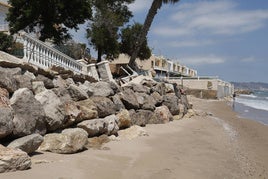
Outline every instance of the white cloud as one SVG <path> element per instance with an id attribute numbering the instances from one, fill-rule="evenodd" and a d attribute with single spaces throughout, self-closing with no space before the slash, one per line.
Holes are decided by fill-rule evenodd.
<path id="1" fill-rule="evenodd" d="M 225 58 L 216 56 L 214 55 L 210 55 L 206 56 L 194 56 L 184 57 L 180 60 L 181 62 L 186 64 L 189 65 L 194 65 L 198 66 L 201 65 L 218 64 L 224 63 L 226 61 Z"/>
<path id="2" fill-rule="evenodd" d="M 133 12 L 137 12 L 146 10 L 150 8 L 152 1 L 153 0 L 135 0 L 135 2 L 129 5 L 130 10 Z"/>
<path id="3" fill-rule="evenodd" d="M 168 42 L 168 45 L 171 47 L 193 47 L 202 46 L 215 44 L 217 42 L 210 40 L 188 40 L 183 41 L 174 41 Z"/>
<path id="4" fill-rule="evenodd" d="M 252 56 L 251 57 L 247 57 L 240 60 L 242 62 L 255 62 L 256 60 L 256 58 Z"/>
<path id="5" fill-rule="evenodd" d="M 234 35 L 254 31 L 266 25 L 268 20 L 268 9 L 258 10 L 242 10 L 238 8 L 237 4 L 229 0 L 224 1 L 199 1 L 195 3 L 190 3 L 178 4 L 177 12 L 171 15 L 170 18 L 153 29 L 153 32 L 158 35 L 173 36 L 192 35 L 200 33 L 212 34 L 221 35 Z"/>

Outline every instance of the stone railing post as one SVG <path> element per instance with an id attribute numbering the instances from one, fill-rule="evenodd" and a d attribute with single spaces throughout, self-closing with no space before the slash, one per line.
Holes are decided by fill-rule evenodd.
<path id="1" fill-rule="evenodd" d="M 113 81 L 113 77 L 110 69 L 109 62 L 107 61 L 103 61 L 99 63 L 97 63 L 97 67 L 101 81 Z"/>
<path id="2" fill-rule="evenodd" d="M 86 75 L 91 76 L 97 80 L 97 81 L 101 80 L 99 78 L 98 72 L 96 68 L 96 65 L 94 64 L 91 64 L 84 66 L 83 72 L 84 71 Z"/>

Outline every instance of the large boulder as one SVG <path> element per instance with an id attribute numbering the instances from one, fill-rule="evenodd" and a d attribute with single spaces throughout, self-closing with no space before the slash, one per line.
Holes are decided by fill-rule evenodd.
<path id="1" fill-rule="evenodd" d="M 141 93 L 145 93 L 149 94 L 150 92 L 150 88 L 149 88 L 146 86 L 144 86 L 138 83 L 131 83 L 127 85 L 126 88 L 131 88 L 134 92 Z"/>
<path id="2" fill-rule="evenodd" d="M 62 124 L 64 123 L 65 117 L 63 106 L 63 104 L 60 99 L 52 90 L 46 90 L 42 92 L 37 94 L 35 97 L 42 105 L 46 116 L 47 127 L 48 131 L 53 131 L 57 129 L 61 128 Z"/>
<path id="3" fill-rule="evenodd" d="M 138 110 L 135 112 L 134 110 L 130 110 L 130 114 L 132 125 L 136 125 L 144 127 L 153 116 L 153 112 L 148 110 L 144 110 L 140 109 L 142 110 Z"/>
<path id="4" fill-rule="evenodd" d="M 135 110 L 139 108 L 139 106 L 140 108 L 139 103 L 133 90 L 129 89 L 130 88 L 126 88 L 120 93 L 119 94 L 120 98 L 124 105 L 126 109 L 135 109 Z"/>
<path id="5" fill-rule="evenodd" d="M 87 81 L 86 80 L 84 84 L 80 84 L 79 87 L 81 89 L 87 93 L 88 97 L 91 97 L 94 93 L 93 89 L 91 88 L 93 87 L 89 87 L 91 86 L 86 84 L 91 84 Z"/>
<path id="6" fill-rule="evenodd" d="M 101 96 L 106 97 L 114 95 L 114 90 L 112 88 L 110 83 L 109 82 L 99 81 L 101 82 L 94 83 L 90 83 L 88 86 L 92 88 L 94 92 L 93 95 L 96 96 Z"/>
<path id="7" fill-rule="evenodd" d="M 20 68 L 4 68 L 0 67 L 0 72 L 1 76 L 0 81 L 0 87 L 7 89 L 9 93 L 14 93 L 14 91 L 16 91 L 19 87 L 15 78 L 13 77 L 16 75 L 21 75 L 22 73 Z"/>
<path id="8" fill-rule="evenodd" d="M 16 137 L 21 137 L 35 133 L 40 133 L 38 134 L 44 135 L 46 132 L 46 119 L 44 110 L 40 102 L 36 100 L 33 94 L 29 89 L 25 88 L 21 88 L 15 92 L 10 100 L 12 108 L 14 109 L 14 113 L 15 113 L 13 120 L 14 127 L 13 134 Z"/>
<path id="9" fill-rule="evenodd" d="M 13 121 L 14 114 L 13 110 L 10 106 L 10 102 L 9 97 L 8 99 L 9 94 L 7 90 L 3 88 L 0 88 L 0 124 L 0 139 L 5 137 L 12 133 L 14 127 L 13 123 L 12 119 Z"/>
<path id="10" fill-rule="evenodd" d="M 126 139 L 130 140 L 134 139 L 138 137 L 145 136 L 149 136 L 148 132 L 142 127 L 135 125 L 133 126 L 132 126 L 129 128 L 122 130 L 118 131 L 118 136 L 122 139 Z"/>
<path id="11" fill-rule="evenodd" d="M 118 124 L 117 126 L 118 120 L 118 119 L 115 115 L 111 115 L 104 118 L 99 119 L 87 120 L 82 122 L 77 125 L 77 127 L 84 129 L 86 131 L 87 131 L 89 137 L 91 137 L 98 136 L 103 134 L 110 135 L 116 134 L 119 129 Z"/>
<path id="12" fill-rule="evenodd" d="M 154 105 L 159 106 L 162 104 L 163 100 L 163 96 L 161 96 L 158 92 L 154 92 L 149 96 L 153 97 L 156 103 L 156 104 Z"/>
<path id="13" fill-rule="evenodd" d="M 27 153 L 22 151 L 18 149 L 13 149 L 5 147 L 0 144 L 0 173 L 13 171 L 20 170 L 25 170 L 30 168 L 31 164 L 31 160 Z"/>
<path id="14" fill-rule="evenodd" d="M 0 115 L 1 113 L 0 118 L 0 139 L 5 137 L 12 133 L 14 128 L 13 121 L 14 113 L 12 109 L 13 108 L 8 107 L 4 107 L 0 106 Z M 0 100 L 1 102 L 1 98 Z"/>
<path id="15" fill-rule="evenodd" d="M 40 93 L 46 90 L 45 85 L 44 87 L 44 82 L 42 81 L 33 81 L 32 84 L 32 89 L 35 95 L 36 94 Z"/>
<path id="16" fill-rule="evenodd" d="M 86 120 L 94 119 L 98 117 L 98 111 L 95 103 L 90 99 L 85 99 L 87 100 L 80 101 L 76 103 L 79 108 L 81 111 L 78 116 L 77 115 L 76 121 L 79 122 Z"/>
<path id="17" fill-rule="evenodd" d="M 16 75 L 12 77 L 15 79 L 18 86 L 18 88 L 25 88 L 32 89 L 32 82 L 31 82 L 32 80 L 29 76 L 25 75 Z"/>
<path id="18" fill-rule="evenodd" d="M 76 128 L 72 129 L 66 129 L 61 132 L 63 133 L 58 134 L 54 133 L 45 135 L 44 137 L 44 141 L 43 142 L 39 148 L 39 150 L 44 151 L 49 151 L 54 153 L 67 154 L 71 154 L 76 153 L 85 149 L 85 147 L 88 141 L 88 136 L 87 132 L 82 129 Z"/>
<path id="19" fill-rule="evenodd" d="M 77 101 L 84 100 L 88 98 L 88 96 L 87 92 L 77 86 L 73 84 L 71 84 L 67 89 L 71 97 L 74 101 Z"/>
<path id="20" fill-rule="evenodd" d="M 47 89 L 51 89 L 55 87 L 52 79 L 49 78 L 43 75 L 39 74 L 36 78 L 35 81 L 43 81 L 44 83 L 45 88 Z"/>
<path id="21" fill-rule="evenodd" d="M 130 115 L 128 110 L 124 109 L 121 109 L 123 110 L 119 110 L 121 111 L 116 115 L 118 119 L 118 123 L 119 129 L 122 129 L 130 127 L 132 123 L 131 124 L 131 120 Z"/>
<path id="22" fill-rule="evenodd" d="M 142 109 L 147 110 L 155 111 L 154 110 L 157 103 L 153 97 L 149 95 L 145 95 L 144 102 L 142 106 Z"/>
<path id="23" fill-rule="evenodd" d="M 19 149 L 27 153 L 28 154 L 30 154 L 36 151 L 39 147 L 43 141 L 44 140 L 42 136 L 39 134 L 33 134 L 26 136 L 15 140 L 10 143 L 7 147 L 17 149 Z"/>
<path id="24" fill-rule="evenodd" d="M 102 118 L 116 113 L 116 107 L 115 105 L 109 98 L 100 96 L 94 96 L 90 98 L 93 102 L 97 108 L 98 114 L 99 117 Z"/>
<path id="25" fill-rule="evenodd" d="M 169 121 L 173 121 L 173 117 L 168 108 L 169 107 L 162 105 L 164 106 L 156 107 L 156 108 L 154 112 L 154 117 L 150 118 L 151 119 L 147 122 L 150 124 L 159 124 L 168 123 Z"/>
<path id="26" fill-rule="evenodd" d="M 179 112 L 178 98 L 174 93 L 170 93 L 168 94 L 163 96 L 163 102 L 162 104 L 168 107 L 172 115 L 179 115 L 180 111 Z"/>
<path id="27" fill-rule="evenodd" d="M 112 99 L 112 100 L 115 105 L 116 109 L 116 111 L 120 111 L 121 109 L 125 109 L 125 107 L 123 103 L 120 99 L 120 96 L 117 94 L 116 94 L 110 98 Z"/>

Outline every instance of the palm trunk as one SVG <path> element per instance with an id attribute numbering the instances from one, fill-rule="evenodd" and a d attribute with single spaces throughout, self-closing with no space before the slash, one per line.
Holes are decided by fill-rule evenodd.
<path id="1" fill-rule="evenodd" d="M 151 6 L 144 23 L 143 27 L 139 36 L 136 42 L 134 50 L 132 54 L 129 62 L 129 66 L 133 68 L 135 71 L 138 68 L 135 62 L 136 59 L 142 45 L 144 41 L 145 40 L 152 23 L 154 18 L 157 13 L 158 9 L 160 9 L 162 5 L 162 0 L 154 0 Z"/>
<path id="2" fill-rule="evenodd" d="M 100 49 L 98 49 L 98 52 L 97 63 L 101 62 L 102 50 Z"/>

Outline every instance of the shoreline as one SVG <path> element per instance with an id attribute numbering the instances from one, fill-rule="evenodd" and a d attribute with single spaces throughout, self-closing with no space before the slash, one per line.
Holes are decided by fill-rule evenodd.
<path id="1" fill-rule="evenodd" d="M 229 106 L 226 101 L 207 100 L 199 99 L 189 96 L 188 98 L 198 115 L 188 119 L 177 120 L 166 124 L 148 125 L 144 128 L 150 136 L 145 136 L 130 140 L 122 139 L 119 141 L 112 141 L 104 145 L 103 150 L 95 150 L 91 149 L 77 154 L 67 155 L 63 155 L 44 152 L 37 153 L 31 157 L 33 164 L 30 170 L 6 173 L 0 174 L 1 178 L 15 179 L 44 178 L 68 179 L 105 178 L 170 178 L 268 178 L 268 126 L 259 123 L 249 119 L 239 118 L 237 113 L 232 110 L 232 106 Z"/>

